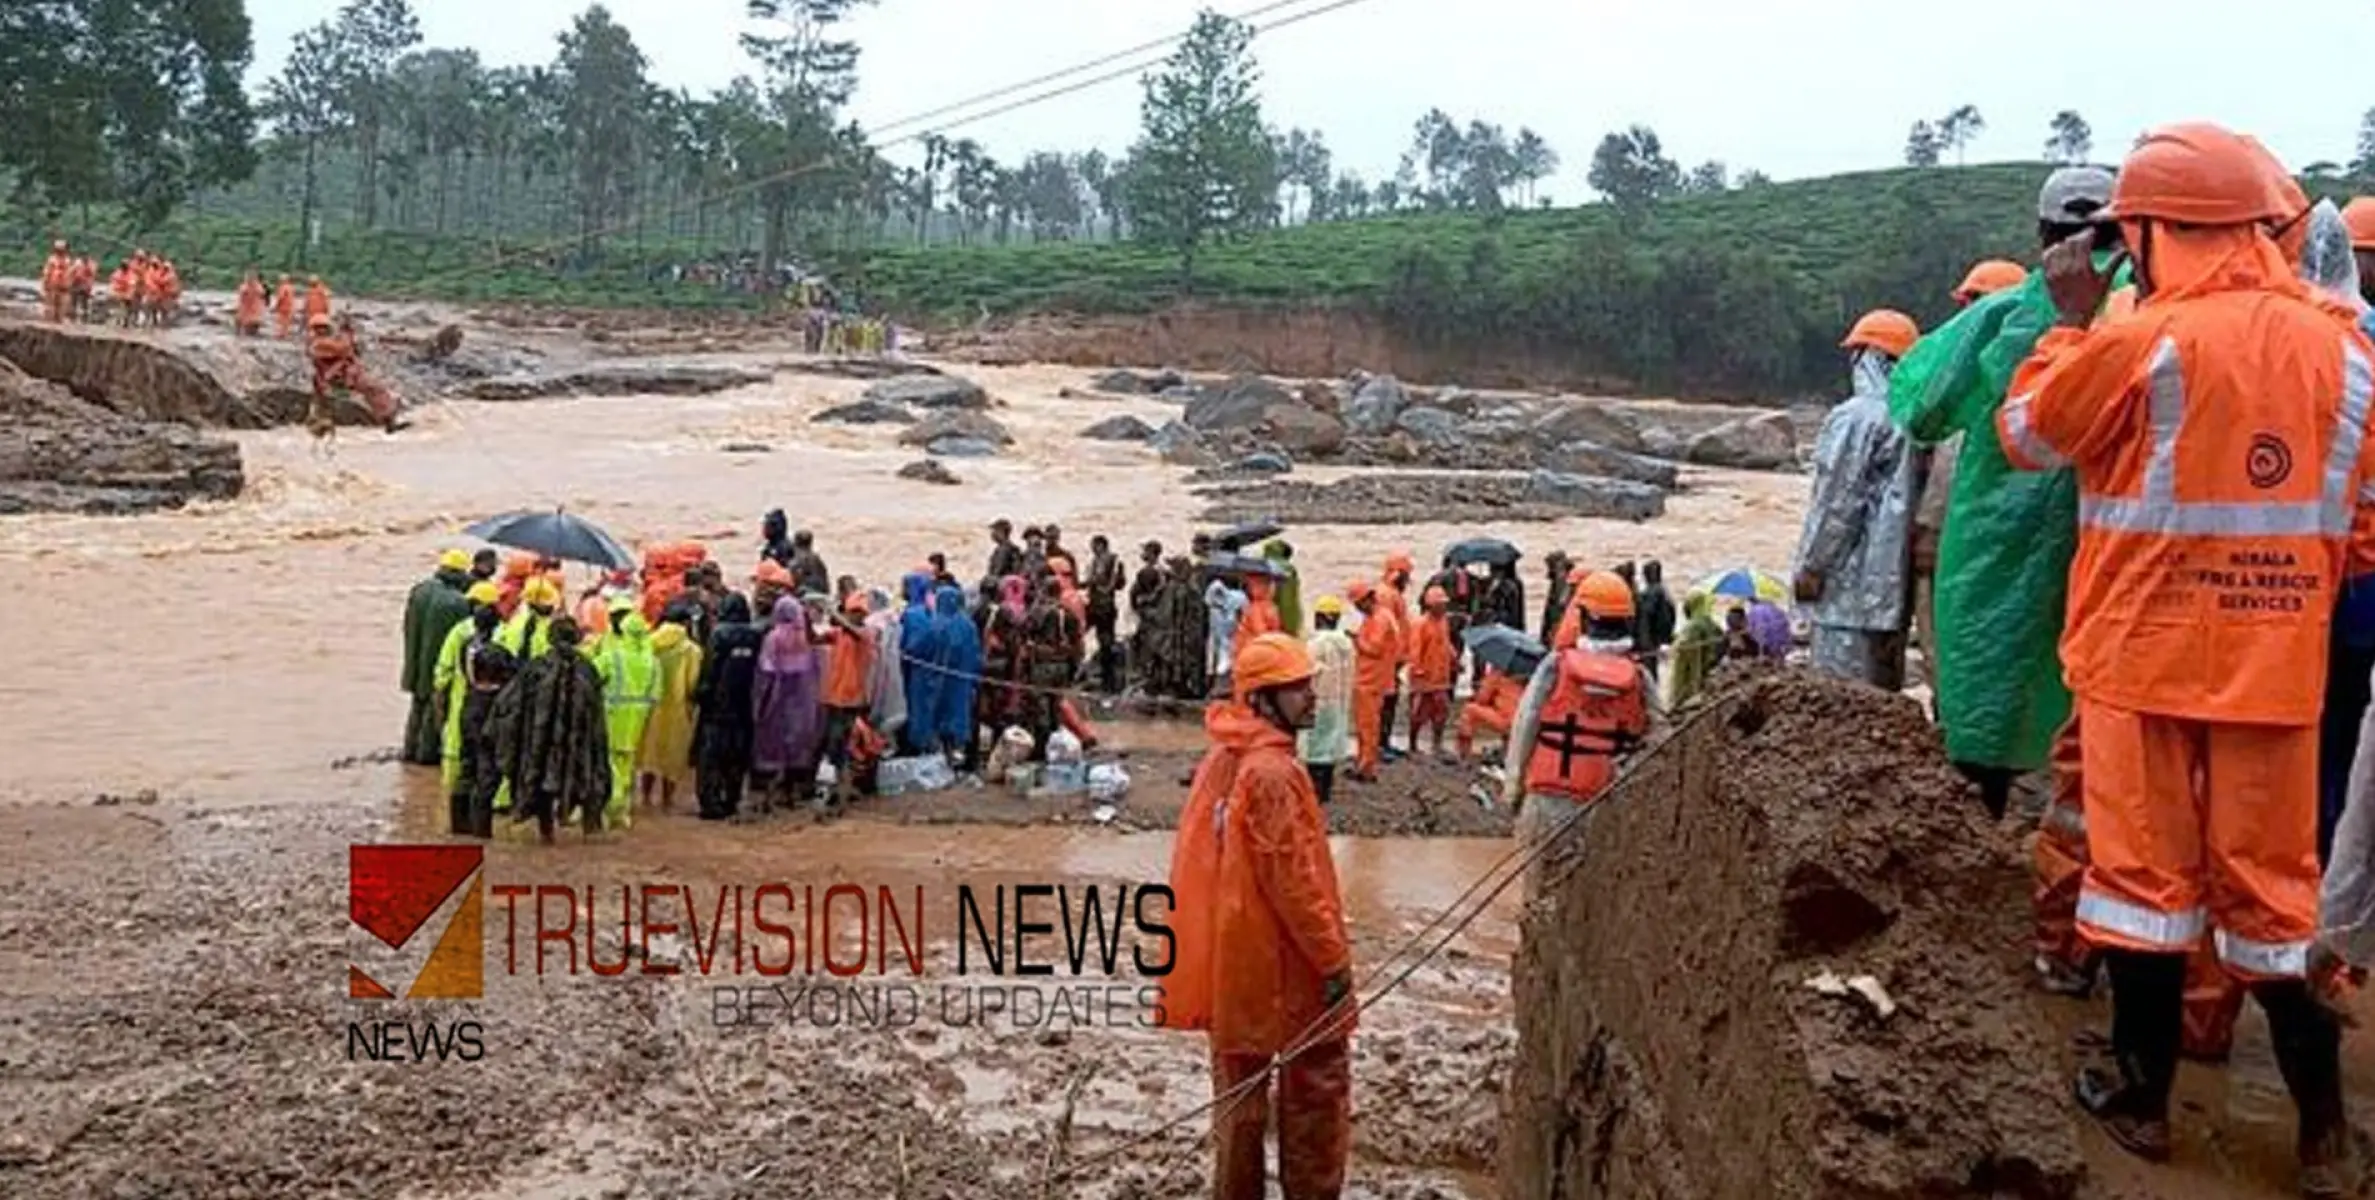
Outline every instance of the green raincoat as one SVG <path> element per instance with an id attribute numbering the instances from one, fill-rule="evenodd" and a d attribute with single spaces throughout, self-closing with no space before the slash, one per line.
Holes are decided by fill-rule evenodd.
<path id="1" fill-rule="evenodd" d="M 1949 499 L 1933 584 L 1936 653 L 1936 706 L 1950 760 L 2027 771 L 2045 767 L 2053 739 L 2072 709 L 2057 650 L 2064 622 L 2067 578 L 2077 539 L 2077 485 L 2071 471 L 2021 472 L 2009 465 L 1994 420 L 2015 372 L 2057 317 L 2040 270 L 2020 286 L 1984 297 L 1918 342 L 1891 374 L 1890 415 L 1923 446 L 1963 437 Z"/>
<path id="2" fill-rule="evenodd" d="M 660 667 L 651 645 L 649 625 L 639 613 L 628 616 L 621 628 L 604 637 L 601 648 L 592 661 L 603 684 L 603 698 L 610 765 L 610 796 L 603 813 L 605 827 L 616 831 L 629 826 L 637 775 L 636 762 L 645 731 L 660 696 Z"/>
<path id="3" fill-rule="evenodd" d="M 1284 574 L 1275 585 L 1273 599 L 1281 619 L 1282 631 L 1298 637 L 1302 636 L 1304 627 L 1299 575 L 1289 556 L 1290 552 L 1283 543 L 1273 541 L 1264 545 L 1262 555 L 1283 568 Z"/>
<path id="4" fill-rule="evenodd" d="M 440 745 L 441 749 L 441 772 L 444 794 L 451 795 L 459 777 L 462 757 L 462 709 L 469 685 L 461 672 L 462 651 L 475 631 L 473 622 L 466 619 L 453 625 L 443 637 L 434 661 L 432 679 L 436 693 L 442 701 Z"/>

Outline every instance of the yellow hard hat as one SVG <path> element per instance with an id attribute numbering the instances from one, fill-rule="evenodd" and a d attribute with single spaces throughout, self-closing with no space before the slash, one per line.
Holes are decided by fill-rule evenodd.
<path id="1" fill-rule="evenodd" d="M 491 607 L 499 603 L 501 594 L 500 589 L 491 581 L 481 581 L 472 585 L 465 593 L 466 600 L 473 605 Z"/>
<path id="2" fill-rule="evenodd" d="M 456 548 L 449 548 L 441 553 L 438 562 L 439 569 L 457 571 L 468 571 L 471 566 L 471 557 L 466 551 Z"/>
<path id="3" fill-rule="evenodd" d="M 1317 599 L 1314 605 L 1314 612 L 1319 615 L 1336 616 L 1342 616 L 1345 611 L 1345 605 L 1342 599 L 1334 595 L 1324 595 Z"/>
<path id="4" fill-rule="evenodd" d="M 547 606 L 558 605 L 560 598 L 559 589 L 549 578 L 538 576 L 530 579 L 522 588 L 522 601 L 532 606 Z"/>

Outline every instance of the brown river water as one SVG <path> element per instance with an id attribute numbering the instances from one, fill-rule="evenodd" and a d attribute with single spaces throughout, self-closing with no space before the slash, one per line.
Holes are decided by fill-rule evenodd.
<path id="1" fill-rule="evenodd" d="M 1059 522 L 1076 548 L 1103 532 L 1127 555 L 1147 537 L 1184 549 L 1201 504 L 1142 448 L 1075 439 L 1077 429 L 1122 411 L 1159 423 L 1177 410 L 1156 400 L 1059 398 L 1087 374 L 1071 368 L 960 368 L 996 395 L 1019 444 L 999 460 L 951 460 L 963 486 L 937 487 L 893 477 L 921 453 L 894 444 L 898 426 L 812 426 L 809 415 L 861 392 L 863 384 L 799 376 L 715 396 L 431 404 L 401 436 L 345 431 L 327 458 L 297 429 L 242 435 L 251 486 L 239 501 L 135 518 L 0 517 L 0 558 L 14 581 L 8 611 L 20 658 L 0 678 L 0 721 L 10 752 L 0 826 L 33 850 L 22 866 L 30 895 L 96 906 L 149 894 L 106 868 L 237 881 L 297 871 L 326 896 L 344 871 L 343 839 L 435 840 L 443 815 L 433 776 L 387 762 L 405 717 L 397 680 L 403 595 L 469 520 L 506 509 L 560 505 L 597 521 L 626 543 L 700 538 L 734 571 L 755 560 L 759 514 L 778 505 L 812 531 L 832 571 L 886 585 L 932 550 L 947 550 L 961 575 L 985 550 L 988 521 Z M 713 827 L 680 816 L 641 820 L 626 836 L 547 849 L 498 841 L 487 871 L 699 880 L 846 879 L 893 885 L 1018 879 L 1161 880 L 1170 836 L 1084 826 L 987 827 L 866 821 Z M 1507 961 L 1515 947 L 1514 904 L 1503 895 L 1366 1024 L 1359 1076 L 1366 1114 L 1354 1177 L 1378 1179 L 1376 1195 L 1475 1195 L 1494 1120 L 1495 1064 L 1508 1054 Z M 1584 561 L 1661 557 L 1675 582 L 1738 564 L 1782 567 L 1795 534 L 1804 478 L 1692 471 L 1665 518 L 1642 526 L 1593 519 L 1487 528 L 1429 525 L 1301 528 L 1291 532 L 1308 597 L 1337 588 L 1401 548 L 1427 561 L 1449 540 L 1485 532 L 1511 538 L 1535 561 L 1555 544 Z M 637 1183 L 641 1194 L 744 1194 L 773 1163 L 735 1157 L 776 1136 L 756 1109 L 698 1133 L 620 1116 L 585 1115 L 492 1175 L 425 1166 L 408 1194 L 592 1195 Z M 1012 1040 L 953 1036 L 928 1046 L 880 1039 L 830 1042 L 831 1053 L 867 1078 L 915 1081 L 917 1106 L 965 1136 L 996 1140 L 1054 1123 L 1066 1053 L 1015 1053 Z M 1358 954 L 1372 961 L 1463 896 L 1510 853 L 1506 839 L 1337 839 L 1335 850 Z M 1117 1030 L 1103 1041 L 1116 1060 L 1078 1100 L 1089 1145 L 1204 1099 L 1200 1050 L 1189 1039 Z M 0 1000 L 39 1010 L 63 993 L 125 971 L 117 951 L 0 920 Z M 659 1083 L 629 1073 L 605 1087 L 689 1088 L 713 1104 L 736 1072 L 754 1093 L 786 1087 L 780 1062 L 827 1049 L 822 1032 L 774 1031 L 772 1060 L 693 1034 L 700 1053 Z M 325 983 L 298 1006 L 335 1013 L 336 911 L 286 918 L 314 930 L 320 958 L 290 968 Z M 32 1105 L 32 1143 L 58 1135 L 45 1116 L 136 1080 L 84 1064 L 55 1102 Z M 266 1092 L 324 1072 L 321 1062 L 248 1080 L 245 1041 L 209 1079 L 228 1096 Z M 279 918 L 264 903 L 211 932 L 183 930 L 169 950 L 198 960 Z M 1199 745 L 1194 726 L 1120 725 L 1117 743 L 1176 754 Z M 1194 1156 L 1099 1185 L 1167 1194 L 1193 1176 Z M 261 1103 L 242 1106 L 225 1143 L 287 1136 Z M 64 1159 L 25 1194 L 81 1194 L 85 1179 Z M 154 792 L 161 816 L 93 804 Z M 384 1165 L 353 1167 L 375 1195 L 397 1188 Z M 159 1170 L 126 1132 L 121 1170 Z M 119 1142 L 85 1131 L 81 1152 L 100 1156 Z M 183 1154 L 241 1156 L 240 1144 L 208 1144 Z M 680 999 L 660 1001 L 656 1028 L 673 1022 Z M 722 451 L 742 441 L 768 443 L 768 453 Z"/>

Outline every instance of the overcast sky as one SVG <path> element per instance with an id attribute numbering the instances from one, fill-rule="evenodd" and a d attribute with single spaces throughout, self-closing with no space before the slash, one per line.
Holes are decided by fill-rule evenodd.
<path id="1" fill-rule="evenodd" d="M 1638 121 L 1658 130 L 1669 154 L 1688 164 L 1711 158 L 1785 179 L 1897 164 L 1911 121 L 1976 103 L 1990 126 L 1969 152 L 1972 160 L 2036 158 L 2054 112 L 2074 107 L 2093 125 L 2097 157 L 2113 157 L 2143 128 L 2166 121 L 2206 117 L 2258 135 L 2291 165 L 2350 158 L 2359 116 L 2375 105 L 2375 82 L 2359 68 L 2375 58 L 2375 7 L 2366 0 L 2116 0 L 2074 7 L 2064 0 L 1999 0 L 1979 6 L 1875 0 L 1363 0 L 1258 37 L 1266 116 L 1273 125 L 1321 130 L 1339 165 L 1374 180 L 1390 174 L 1417 117 L 1429 108 L 1539 131 L 1563 156 L 1561 174 L 1544 189 L 1565 204 L 1585 198 L 1584 166 L 1602 133 Z M 878 0 L 850 24 L 863 49 L 853 116 L 870 128 L 1185 30 L 1198 0 Z M 736 42 L 746 25 L 743 0 L 609 0 L 646 54 L 658 83 L 706 91 L 751 68 Z M 1127 78 L 957 129 L 1008 163 L 1035 149 L 1122 151 L 1136 134 L 1138 88 Z M 583 0 L 414 0 L 429 45 L 474 47 L 490 65 L 549 62 L 556 37 Z M 331 14 L 335 0 L 248 0 L 255 26 L 257 82 L 278 70 L 294 32 Z M 1220 11 L 1242 13 L 1263 0 L 1229 0 Z"/>

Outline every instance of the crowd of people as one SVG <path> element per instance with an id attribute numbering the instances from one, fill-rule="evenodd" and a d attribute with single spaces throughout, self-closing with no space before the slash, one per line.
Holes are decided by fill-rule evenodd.
<path id="1" fill-rule="evenodd" d="M 109 294 L 113 302 L 116 325 L 125 328 L 162 328 L 171 326 L 178 315 L 184 283 L 179 267 L 168 257 L 136 248 L 108 277 Z M 98 321 L 94 304 L 99 275 L 98 260 L 87 254 L 75 255 L 65 240 L 57 240 L 42 265 L 39 280 L 43 318 L 52 323 L 90 324 Z"/>

